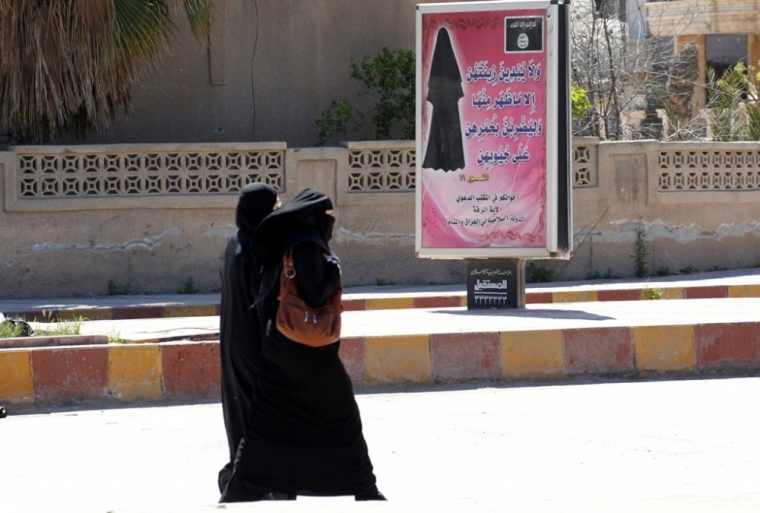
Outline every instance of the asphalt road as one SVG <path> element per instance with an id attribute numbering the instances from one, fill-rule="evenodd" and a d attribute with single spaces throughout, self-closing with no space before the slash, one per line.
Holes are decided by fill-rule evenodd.
<path id="1" fill-rule="evenodd" d="M 256 503 L 226 506 L 227 511 L 320 511 L 469 512 L 526 511 L 545 512 L 760 511 L 760 378 L 698 380 L 434 389 L 400 389 L 394 393 L 360 392 L 358 399 L 380 489 L 389 497 L 390 503 L 357 504 L 350 498 L 300 498 L 294 503 Z M 224 463 L 226 448 L 220 403 L 207 404 L 88 410 L 65 409 L 17 414 L 10 408 L 8 419 L 0 419 L 0 512 L 217 512 L 216 472 Z"/>

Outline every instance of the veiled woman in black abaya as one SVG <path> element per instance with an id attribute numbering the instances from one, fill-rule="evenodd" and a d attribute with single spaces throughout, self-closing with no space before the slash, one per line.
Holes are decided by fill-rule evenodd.
<path id="1" fill-rule="evenodd" d="M 448 30 L 442 27 L 437 35 L 428 81 L 428 91 L 426 101 L 432 104 L 433 112 L 429 132 L 427 147 L 422 167 L 436 170 L 451 171 L 464 168 L 465 164 L 458 102 L 464 96 L 461 75 Z"/>
<path id="2" fill-rule="evenodd" d="M 232 477 L 220 502 L 236 502 L 260 500 L 270 494 L 327 496 L 354 495 L 357 500 L 385 500 L 378 490 L 362 429 L 361 419 L 350 380 L 338 355 L 339 342 L 316 348 L 297 343 L 283 336 L 275 326 L 283 253 L 292 247 L 299 296 L 311 307 L 320 307 L 331 297 L 341 283 L 339 262 L 328 246 L 334 223 L 331 200 L 321 193 L 306 188 L 285 207 L 271 214 L 261 223 L 254 237 L 253 246 L 256 259 L 263 266 L 262 283 L 256 304 L 261 316 L 262 344 L 259 378 L 254 388 L 251 410 L 244 437 L 239 448 Z"/>
<path id="3" fill-rule="evenodd" d="M 246 421 L 250 408 L 250 400 L 257 375 L 261 343 L 258 315 L 253 311 L 253 303 L 260 284 L 259 269 L 252 252 L 252 243 L 254 231 L 265 216 L 272 212 L 278 201 L 277 191 L 270 184 L 254 183 L 246 186 L 241 190 L 236 211 L 237 234 L 230 239 L 225 252 L 222 285 L 220 325 L 221 381 L 223 412 L 230 457 L 229 462 L 219 474 L 220 492 L 224 488 L 231 472 L 238 445 L 243 436 Z"/>

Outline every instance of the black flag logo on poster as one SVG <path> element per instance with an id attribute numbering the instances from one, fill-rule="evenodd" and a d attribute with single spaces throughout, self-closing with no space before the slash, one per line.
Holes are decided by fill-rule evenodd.
<path id="1" fill-rule="evenodd" d="M 532 52 L 543 52 L 543 17 L 538 17 L 509 17 L 505 18 L 505 53 Z"/>
<path id="2" fill-rule="evenodd" d="M 423 168 L 447 171 L 454 171 L 465 167 L 461 124 L 460 120 L 458 102 L 464 95 L 460 70 L 452 45 L 448 30 L 441 28 L 437 35 L 429 76 L 427 100 L 433 107 L 432 116 Z"/>

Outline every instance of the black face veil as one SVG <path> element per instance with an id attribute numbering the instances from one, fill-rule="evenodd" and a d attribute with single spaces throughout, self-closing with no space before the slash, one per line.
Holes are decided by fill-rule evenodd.
<path id="1" fill-rule="evenodd" d="M 427 149 L 422 167 L 447 171 L 463 169 L 465 165 L 462 138 L 462 132 L 458 106 L 458 100 L 464 96 L 461 75 L 449 34 L 447 29 L 441 28 L 438 32 L 433 55 L 428 83 L 427 101 L 433 105 L 433 111 L 428 140 Z"/>

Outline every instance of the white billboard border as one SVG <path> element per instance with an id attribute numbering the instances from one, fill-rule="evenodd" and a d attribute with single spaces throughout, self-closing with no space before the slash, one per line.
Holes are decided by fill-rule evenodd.
<path id="1" fill-rule="evenodd" d="M 498 0 L 481 2 L 417 4 L 416 13 L 416 64 L 416 105 L 415 147 L 416 151 L 415 168 L 415 248 L 417 257 L 436 259 L 499 258 L 550 258 L 557 253 L 558 215 L 557 195 L 558 189 L 557 148 L 558 96 L 558 34 L 559 30 L 558 6 L 549 0 L 524 0 L 510 1 Z M 499 247 L 477 248 L 422 248 L 422 218 L 421 214 L 422 200 L 422 104 L 422 16 L 426 14 L 495 11 L 510 11 L 527 9 L 542 10 L 546 11 L 547 51 L 547 111 L 546 149 L 547 165 L 546 246 L 539 248 L 515 248 Z"/>

